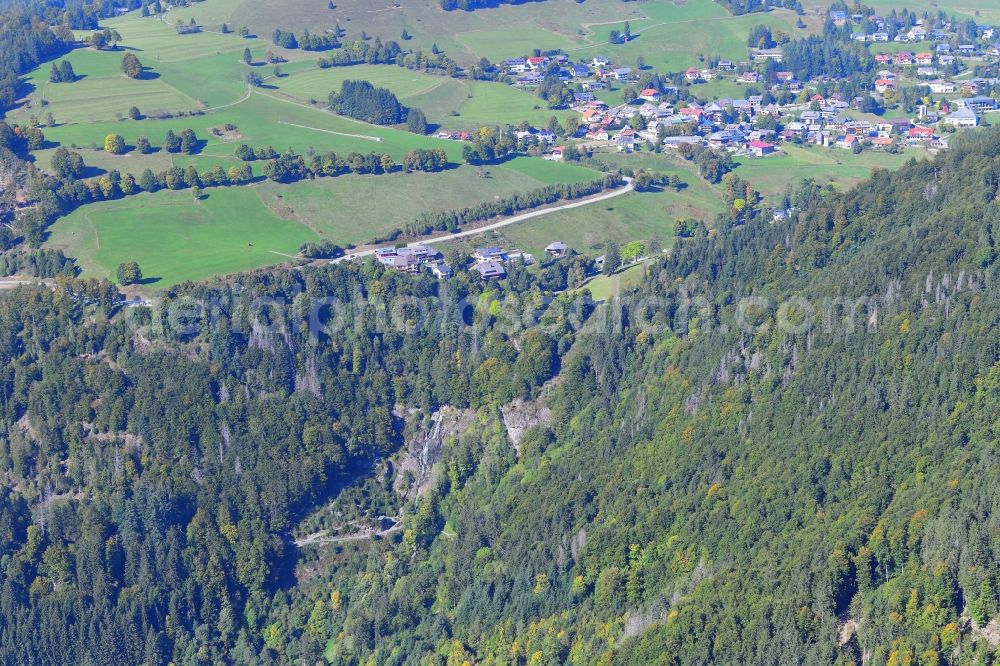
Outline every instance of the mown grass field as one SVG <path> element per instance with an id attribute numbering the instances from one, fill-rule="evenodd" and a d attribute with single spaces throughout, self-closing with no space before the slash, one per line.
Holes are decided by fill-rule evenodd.
<path id="1" fill-rule="evenodd" d="M 792 35 L 806 34 L 809 30 L 800 30 L 795 27 L 796 15 L 789 10 L 776 10 L 769 13 L 732 16 L 719 5 L 710 2 L 711 9 L 692 3 L 698 11 L 694 12 L 686 6 L 678 7 L 669 3 L 641 4 L 644 12 L 657 18 L 639 22 L 630 22 L 633 39 L 624 44 L 608 44 L 608 35 L 612 29 L 623 30 L 623 23 L 595 26 L 591 45 L 582 53 L 601 54 L 618 63 L 634 67 L 640 55 L 647 65 L 662 71 L 681 71 L 691 66 L 705 66 L 713 58 L 740 60 L 747 59 L 747 37 L 752 27 L 760 23 Z"/>
<path id="2" fill-rule="evenodd" d="M 235 25 L 246 24 L 264 36 L 276 27 L 287 27 L 299 32 L 306 27 L 315 32 L 339 24 L 347 33 L 347 39 L 357 39 L 363 30 L 369 35 L 379 35 L 384 39 L 398 39 L 404 29 L 411 35 L 407 47 L 429 49 L 433 43 L 459 61 L 470 63 L 488 54 L 503 56 L 508 49 L 519 51 L 546 48 L 546 44 L 567 48 L 584 45 L 588 42 L 586 26 L 593 23 L 642 18 L 644 14 L 640 3 L 623 3 L 618 0 L 590 0 L 580 3 L 575 0 L 551 0 L 470 12 L 441 10 L 438 0 L 411 0 L 397 6 L 370 0 L 341 0 L 331 12 L 323 2 L 258 2 L 254 0 L 219 0 L 233 7 L 232 16 Z M 711 4 L 711 0 L 690 0 L 695 3 Z"/>
<path id="3" fill-rule="evenodd" d="M 46 246 L 61 249 L 77 259 L 85 275 L 112 279 L 119 263 L 130 260 L 138 261 L 148 285 L 157 289 L 186 280 L 194 280 L 256 268 L 284 261 L 296 252 L 300 244 L 318 238 L 314 232 L 298 222 L 281 219 L 263 204 L 253 188 L 210 189 L 203 200 L 195 202 L 190 192 L 160 192 L 135 196 L 125 200 L 92 204 L 76 211 L 55 224 Z"/>
<path id="4" fill-rule="evenodd" d="M 256 90 L 248 99 L 228 108 L 204 114 L 160 120 L 155 119 L 110 121 L 64 125 L 45 129 L 46 139 L 65 145 L 103 145 L 104 137 L 110 133 L 120 133 L 131 147 L 139 136 L 147 136 L 154 145 L 161 145 L 167 130 L 178 131 L 191 127 L 206 143 L 202 148 L 200 156 L 231 157 L 238 142 L 247 143 L 253 146 L 270 145 L 280 151 L 290 148 L 303 154 L 311 149 L 321 152 L 332 150 L 339 153 L 356 152 L 388 152 L 399 160 L 412 148 L 444 148 L 453 160 L 461 158 L 461 146 L 456 142 L 421 136 L 393 128 L 373 126 L 336 115 L 320 107 L 313 107 L 280 97 L 275 91 Z M 236 141 L 221 140 L 211 135 L 209 130 L 227 123 L 235 124 L 239 129 L 240 138 Z M 132 156 L 133 161 L 141 161 L 142 157 Z"/>
<path id="5" fill-rule="evenodd" d="M 54 224 L 47 245 L 77 257 L 87 276 L 108 277 L 122 261 L 137 260 L 154 289 L 186 280 L 195 280 L 288 261 L 302 243 L 322 236 L 343 245 L 364 243 L 414 220 L 419 212 L 450 210 L 558 182 L 590 181 L 600 174 L 589 169 L 531 158 L 520 158 L 483 170 L 465 166 L 434 174 L 396 174 L 385 176 L 343 176 L 283 185 L 265 181 L 250 187 L 207 188 L 205 199 L 195 202 L 190 191 L 159 192 L 85 206 Z"/>
<path id="6" fill-rule="evenodd" d="M 573 57 L 588 58 L 600 53 L 631 65 L 641 53 L 650 66 L 675 70 L 698 64 L 698 56 L 741 59 L 746 57 L 746 37 L 751 27 L 761 22 L 793 34 L 803 32 L 795 28 L 795 14 L 785 10 L 735 17 L 711 0 L 624 2 L 617 0 L 551 0 L 470 12 L 443 12 L 436 0 L 416 0 L 397 6 L 361 0 L 343 0 L 331 11 L 321 2 L 293 3 L 286 1 L 263 3 L 250 0 L 217 0 L 232 8 L 231 16 L 234 25 L 246 24 L 263 35 L 278 27 L 319 31 L 339 24 L 347 33 L 347 39 L 358 39 L 362 32 L 388 39 L 398 39 L 404 29 L 413 38 L 406 43 L 407 47 L 428 49 L 433 43 L 457 60 L 469 64 L 483 57 L 494 60 L 531 53 L 535 49 L 564 49 Z M 627 19 L 638 38 L 624 45 L 608 45 L 608 33 L 613 29 L 621 29 Z M 807 17 L 808 32 L 821 29 L 821 23 L 814 17 Z"/>
<path id="7" fill-rule="evenodd" d="M 619 294 L 629 288 L 637 285 L 642 281 L 647 268 L 646 263 L 639 263 L 628 267 L 612 275 L 601 275 L 593 278 L 580 288 L 590 290 L 593 300 L 604 301 Z"/>
<path id="8" fill-rule="evenodd" d="M 576 112 L 566 110 L 551 110 L 531 92 L 518 89 L 501 83 L 460 80 L 417 72 L 389 65 L 359 65 L 355 66 L 306 70 L 269 81 L 283 92 L 303 101 L 316 100 L 324 104 L 331 91 L 339 90 L 345 80 L 367 80 L 377 86 L 389 89 L 407 106 L 422 109 L 431 123 L 446 129 L 474 129 L 485 125 L 516 124 L 524 120 L 534 125 L 545 125 L 553 115 L 563 122 Z"/>
<path id="9" fill-rule="evenodd" d="M 531 158 L 520 158 L 484 170 L 482 177 L 477 168 L 465 166 L 435 174 L 397 174 L 376 177 L 347 175 L 331 179 L 319 179 L 287 186 L 266 183 L 258 188 L 259 195 L 266 205 L 282 217 L 302 222 L 322 236 L 343 244 L 362 244 L 413 221 L 419 213 L 445 211 L 479 203 L 520 191 L 528 191 L 551 183 L 588 181 L 600 176 L 596 171 L 578 167 L 564 168 L 560 165 Z"/>
<path id="10" fill-rule="evenodd" d="M 811 178 L 821 184 L 831 183 L 840 188 L 847 188 L 868 177 L 874 168 L 896 169 L 910 159 L 922 159 L 928 156 L 926 151 L 911 148 L 900 154 L 868 150 L 856 156 L 847 150 L 836 148 L 809 147 L 805 148 L 783 143 L 780 153 L 766 158 L 735 158 L 739 164 L 738 173 L 747 180 L 768 200 L 772 202 L 785 191 L 786 186 L 805 178 Z"/>

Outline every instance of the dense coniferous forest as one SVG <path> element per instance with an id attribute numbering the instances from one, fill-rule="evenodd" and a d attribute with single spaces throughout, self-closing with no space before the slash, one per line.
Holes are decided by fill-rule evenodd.
<path id="1" fill-rule="evenodd" d="M 69 29 L 53 31 L 40 19 L 28 12 L 17 9 L 13 9 L 0 13 L 0 117 L 20 97 L 21 87 L 19 76 L 45 60 L 69 51 L 72 33 Z"/>
<path id="2" fill-rule="evenodd" d="M 23 287 L 0 299 L 3 339 L 1 468 L 13 483 L 0 492 L 0 659 L 5 663 L 147 664 L 251 661 L 260 651 L 267 660 L 279 659 L 261 638 L 274 601 L 283 598 L 294 550 L 287 537 L 298 516 L 399 444 L 398 406 L 476 405 L 530 395 L 558 369 L 558 353 L 572 343 L 574 328 L 565 323 L 551 336 L 533 331 L 508 335 L 495 328 L 490 314 L 476 307 L 483 287 L 476 281 L 455 280 L 447 285 L 359 266 L 246 278 L 235 288 L 190 286 L 153 311 L 118 312 L 115 288 L 102 282 L 66 280 L 53 291 Z M 471 388 L 493 345 L 511 346 L 526 334 L 526 355 L 487 390 Z M 470 301 L 475 327 L 455 324 L 457 302 Z"/>
<path id="3" fill-rule="evenodd" d="M 335 91 L 330 93 L 329 98 L 330 108 L 336 113 L 374 124 L 388 125 L 406 122 L 409 109 L 400 103 L 394 94 L 386 88 L 377 88 L 367 81 L 359 80 L 343 81 L 339 93 Z"/>

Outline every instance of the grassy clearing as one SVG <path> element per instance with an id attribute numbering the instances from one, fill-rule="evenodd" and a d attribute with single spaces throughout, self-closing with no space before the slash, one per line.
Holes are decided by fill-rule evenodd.
<path id="1" fill-rule="evenodd" d="M 729 98 L 740 99 L 744 99 L 746 86 L 737 82 L 730 78 L 725 79 L 718 79 L 708 82 L 694 85 L 690 87 L 692 93 L 700 97 L 707 99 Z"/>
<path id="2" fill-rule="evenodd" d="M 588 44 L 583 38 L 572 39 L 553 31 L 535 28 L 518 29 L 515 33 L 503 28 L 485 29 L 461 33 L 457 38 L 465 48 L 479 56 L 488 58 L 495 63 L 504 58 L 522 54 L 530 54 L 535 48 L 571 50 Z"/>
<path id="3" fill-rule="evenodd" d="M 925 151 L 912 149 L 898 155 L 870 150 L 857 155 L 843 149 L 813 147 L 805 148 L 783 143 L 780 154 L 761 159 L 747 158 L 736 158 L 740 165 L 737 172 L 771 201 L 785 191 L 786 186 L 805 178 L 811 178 L 820 184 L 833 183 L 840 188 L 846 188 L 868 177 L 874 168 L 896 169 L 911 158 L 921 159 L 928 157 Z"/>
<path id="4" fill-rule="evenodd" d="M 419 0 L 394 7 L 365 0 L 340 0 L 331 12 L 323 2 L 278 2 L 264 3 L 253 0 L 220 0 L 228 4 L 236 4 L 232 19 L 237 26 L 244 23 L 264 36 L 277 27 L 291 28 L 297 31 L 307 28 L 314 31 L 333 27 L 337 22 L 347 32 L 347 39 L 357 39 L 362 31 L 388 39 L 398 39 L 404 28 L 413 38 L 405 44 L 411 48 L 429 49 L 433 43 L 461 62 L 471 63 L 489 52 L 502 55 L 504 43 L 529 51 L 546 45 L 520 38 L 525 34 L 550 44 L 574 46 L 587 36 L 587 24 L 642 18 L 647 3 L 623 3 L 618 0 L 590 0 L 580 3 L 575 0 L 551 0 L 470 12 L 443 12 L 436 0 Z M 691 0 L 698 4 L 712 5 L 711 0 Z M 673 4 L 657 0 L 654 4 Z"/>
<path id="5" fill-rule="evenodd" d="M 594 299 L 600 301 L 606 300 L 613 296 L 617 295 L 629 288 L 638 285 L 642 280 L 646 271 L 646 263 L 641 263 L 633 265 L 610 276 L 603 275 L 595 277 L 585 284 L 581 289 L 589 289 Z"/>
<path id="6" fill-rule="evenodd" d="M 622 24 L 605 25 L 594 28 L 593 43 L 585 52 L 605 55 L 615 62 L 633 66 L 641 55 L 647 65 L 663 71 L 680 71 L 691 66 L 702 65 L 714 57 L 738 60 L 747 58 L 746 38 L 752 27 L 760 23 L 792 35 L 804 32 L 795 28 L 795 14 L 786 10 L 732 17 L 720 7 L 712 4 L 722 14 L 708 15 L 707 8 L 699 18 L 663 18 L 655 22 L 643 22 L 631 30 L 636 37 L 625 44 L 608 45 L 608 35 L 612 29 L 622 30 Z M 650 6 L 642 5 L 644 13 L 666 16 L 670 13 L 658 3 Z M 681 16 L 689 15 L 689 10 L 677 12 Z"/>
<path id="7" fill-rule="evenodd" d="M 551 117 L 556 116 L 563 125 L 569 116 L 580 116 L 576 112 L 564 110 L 554 111 L 546 108 L 544 103 L 530 92 L 522 91 L 503 84 L 488 82 L 470 82 L 471 96 L 460 106 L 457 116 L 444 118 L 442 122 L 446 126 L 457 126 L 465 129 L 505 123 L 517 124 L 523 120 L 537 126 L 545 126 Z"/>
<path id="8" fill-rule="evenodd" d="M 278 150 L 292 149 L 304 155 L 310 148 L 319 151 L 352 152 L 387 152 L 400 160 L 410 149 L 443 147 L 456 162 L 461 156 L 461 146 L 456 142 L 420 136 L 393 128 L 372 126 L 333 114 L 321 108 L 304 105 L 278 97 L 274 91 L 256 90 L 250 98 L 234 106 L 200 115 L 159 120 L 101 122 L 60 126 L 46 129 L 46 139 L 65 145 L 90 146 L 93 142 L 103 146 L 104 137 L 111 132 L 122 134 L 131 146 L 138 136 L 148 136 L 155 146 L 161 143 L 168 129 L 176 132 L 189 127 L 207 142 L 202 151 L 203 156 L 231 158 L 237 142 L 223 141 L 209 134 L 209 129 L 226 123 L 236 124 L 242 137 L 238 140 L 254 146 L 271 145 Z M 380 139 L 370 141 L 362 136 Z"/>
<path id="9" fill-rule="evenodd" d="M 120 70 L 121 60 L 126 50 L 100 51 L 89 49 L 76 49 L 64 58 L 71 62 L 79 79 L 70 83 L 49 83 L 49 64 L 43 64 L 28 75 L 27 82 L 33 91 L 31 105 L 17 109 L 9 114 L 14 120 L 24 120 L 32 114 L 41 116 L 50 112 L 59 123 L 92 121 L 125 116 L 132 105 L 142 103 L 148 110 L 161 109 L 190 111 L 198 107 L 197 101 L 168 83 L 158 72 L 149 71 L 146 78 L 135 80 L 125 77 Z"/>
<path id="10" fill-rule="evenodd" d="M 338 24 L 347 31 L 347 39 L 357 39 L 362 32 L 396 40 L 404 29 L 413 37 L 406 46 L 427 49 L 434 43 L 461 62 L 471 63 L 484 56 L 492 60 L 529 53 L 534 49 L 564 49 L 574 56 L 587 57 L 600 52 L 629 65 L 641 54 L 652 67 L 679 70 L 697 63 L 696 54 L 736 59 L 746 58 L 746 37 L 753 24 L 764 23 L 794 35 L 803 32 L 795 28 L 795 14 L 785 10 L 735 17 L 711 0 L 688 0 L 681 2 L 661 0 L 639 3 L 623 3 L 618 0 L 554 0 L 466 12 L 443 12 L 434 0 L 426 0 L 398 7 L 373 7 L 369 0 L 342 0 L 332 12 L 321 3 L 255 2 L 248 0 L 221 0 L 234 5 L 233 18 L 236 24 L 245 23 L 265 35 L 275 27 L 318 30 Z M 638 38 L 625 45 L 609 45 L 606 40 L 611 29 L 621 29 L 627 19 Z M 809 30 L 819 30 L 821 22 L 810 16 Z"/>
<path id="11" fill-rule="evenodd" d="M 283 92 L 294 96 L 302 101 L 314 100 L 325 101 L 331 91 L 338 90 L 345 80 L 364 79 L 377 86 L 389 88 L 405 105 L 421 109 L 432 123 L 447 129 L 473 129 L 480 126 L 527 121 L 535 125 L 545 125 L 553 114 L 563 122 L 575 111 L 551 111 L 529 91 L 520 90 L 501 83 L 459 80 L 416 72 L 390 65 L 360 65 L 356 66 L 308 70 L 286 76 L 272 82 Z"/>
<path id="12" fill-rule="evenodd" d="M 447 210 L 551 183 L 591 180 L 597 172 L 524 157 L 488 169 L 488 177 L 481 177 L 473 167 L 462 167 L 436 174 L 397 174 L 383 177 L 350 176 L 305 181 L 288 186 L 265 182 L 252 187 L 209 189 L 205 198 L 195 203 L 189 191 L 144 194 L 123 200 L 89 205 L 56 222 L 46 245 L 78 258 L 86 276 L 111 277 L 120 261 L 137 260 L 154 288 L 283 262 L 296 252 L 301 243 L 323 236 L 342 244 L 361 244 L 413 220 L 418 212 Z"/>
<path id="13" fill-rule="evenodd" d="M 500 171 L 509 171 L 519 173 L 531 178 L 543 185 L 561 183 L 566 183 L 590 181 L 601 175 L 597 172 L 584 166 L 527 157 L 519 157 L 502 164 L 499 168 L 491 167 L 489 173 L 494 174 Z"/>
<path id="14" fill-rule="evenodd" d="M 253 188 L 212 189 L 202 201 L 193 202 L 190 192 L 161 192 L 136 196 L 123 201 L 98 203 L 80 209 L 56 224 L 45 246 L 60 249 L 77 258 L 86 276 L 113 278 L 119 262 L 137 260 L 151 287 L 161 288 L 186 280 L 195 280 L 247 270 L 286 261 L 285 254 L 294 254 L 301 243 L 316 239 L 316 234 L 302 224 L 277 217 L 261 202 Z"/>
<path id="15" fill-rule="evenodd" d="M 343 244 L 361 244 L 413 221 L 419 212 L 445 211 L 532 189 L 554 182 L 577 182 L 591 180 L 599 174 L 594 171 L 577 167 L 566 168 L 560 165 L 533 158 L 519 158 L 503 165 L 490 167 L 486 172 L 487 177 L 481 177 L 477 169 L 465 166 L 435 174 L 398 174 L 377 177 L 348 175 L 332 179 L 321 179 L 284 186 L 268 183 L 259 188 L 261 198 L 277 215 L 306 224 L 322 236 Z"/>

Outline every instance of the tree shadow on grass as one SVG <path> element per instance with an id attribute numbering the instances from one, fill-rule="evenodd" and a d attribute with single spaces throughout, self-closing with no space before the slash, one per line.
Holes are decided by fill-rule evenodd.
<path id="1" fill-rule="evenodd" d="M 107 171 L 98 167 L 86 165 L 83 170 L 79 177 L 81 179 L 85 179 L 98 177 L 106 174 Z"/>
<path id="2" fill-rule="evenodd" d="M 154 284 L 161 281 L 163 277 L 145 277 L 135 283 L 139 285 L 147 285 Z"/>

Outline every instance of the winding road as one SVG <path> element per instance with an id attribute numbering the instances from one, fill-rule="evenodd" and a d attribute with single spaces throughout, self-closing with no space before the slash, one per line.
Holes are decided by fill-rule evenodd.
<path id="1" fill-rule="evenodd" d="M 614 198 L 632 191 L 634 187 L 632 179 L 624 176 L 625 185 L 615 190 L 564 204 L 535 210 L 505 218 L 499 221 L 481 227 L 412 242 L 406 246 L 435 244 L 480 234 L 534 218 L 550 214 L 556 212 L 585 206 Z M 332 260 L 332 263 L 361 259 L 375 254 L 376 248 L 371 248 L 352 253 Z"/>

